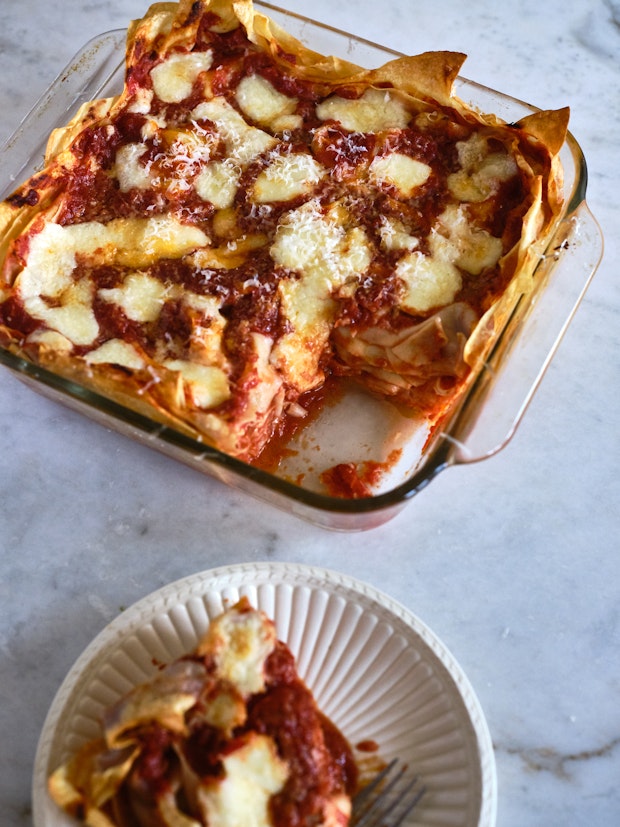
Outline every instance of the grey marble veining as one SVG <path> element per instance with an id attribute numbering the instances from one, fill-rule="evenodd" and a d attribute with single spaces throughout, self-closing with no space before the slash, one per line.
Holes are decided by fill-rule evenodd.
<path id="1" fill-rule="evenodd" d="M 7 827 L 30 825 L 30 783 L 35 747 L 47 710 L 64 675 L 91 639 L 124 608 L 165 583 L 206 568 L 251 560 L 289 560 L 334 568 L 372 583 L 411 609 L 441 637 L 465 670 L 483 706 L 495 745 L 499 784 L 498 827 L 612 827 L 620 822 L 620 524 L 619 285 L 620 5 L 614 0 L 522 0 L 517 3 L 395 0 L 344 2 L 282 0 L 281 6 L 404 52 L 447 48 L 468 53 L 464 76 L 540 107 L 571 106 L 571 129 L 584 150 L 589 170 L 588 202 L 606 238 L 606 255 L 516 435 L 505 449 L 487 461 L 445 471 L 392 522 L 364 534 L 332 534 L 252 500 L 36 395 L 5 370 L 0 371 L 0 820 Z M 0 140 L 7 138 L 46 87 L 90 36 L 122 26 L 145 10 L 144 0 L 10 1 L 3 3 L 0 36 Z"/>

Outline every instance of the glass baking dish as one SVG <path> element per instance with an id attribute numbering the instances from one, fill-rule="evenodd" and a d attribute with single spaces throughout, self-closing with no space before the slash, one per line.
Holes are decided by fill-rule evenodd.
<path id="1" fill-rule="evenodd" d="M 399 414 L 393 407 L 351 387 L 336 403 L 327 405 L 319 418 L 301 433 L 277 471 L 270 473 L 246 464 L 126 408 L 0 348 L 0 361 L 36 390 L 83 413 L 106 426 L 138 440 L 224 482 L 323 527 L 338 530 L 366 530 L 388 521 L 443 468 L 484 459 L 501 449 L 510 440 L 546 370 L 596 270 L 602 254 L 602 234 L 585 201 L 587 174 L 583 153 L 570 133 L 561 152 L 565 178 L 565 209 L 537 269 L 535 290 L 521 299 L 461 402 L 441 431 L 430 436 L 426 427 Z M 22 181 L 41 167 L 49 132 L 65 124 L 83 102 L 120 93 L 124 78 L 125 30 L 113 30 L 88 42 L 32 109 L 0 152 L 0 197 L 5 197 Z M 398 56 L 397 52 L 259 1 L 255 5 L 315 51 L 337 55 L 370 69 Z M 321 472 L 338 463 L 384 463 L 385 470 L 371 496 L 349 499 L 328 495 L 320 482 Z M 472 106 L 512 122 L 534 111 L 534 107 L 460 77 L 454 92 Z M 400 456 L 398 462 L 387 462 L 387 457 Z"/>

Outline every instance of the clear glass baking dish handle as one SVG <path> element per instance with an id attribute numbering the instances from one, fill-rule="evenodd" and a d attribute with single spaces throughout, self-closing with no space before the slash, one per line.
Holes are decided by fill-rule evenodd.
<path id="1" fill-rule="evenodd" d="M 500 342 L 490 354 L 453 426 L 443 436 L 453 444 L 452 461 L 457 465 L 483 460 L 502 449 L 513 436 L 553 357 L 589 285 L 603 254 L 603 237 L 598 224 L 584 200 L 559 223 L 549 247 L 536 272 L 541 287 L 534 296 L 523 299 L 527 306 L 520 317 L 518 307 L 513 315 L 517 319 L 512 330 L 509 322 Z"/>

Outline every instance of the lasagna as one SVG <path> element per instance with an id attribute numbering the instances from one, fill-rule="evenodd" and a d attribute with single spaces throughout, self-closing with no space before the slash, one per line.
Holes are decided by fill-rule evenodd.
<path id="1" fill-rule="evenodd" d="M 277 639 L 273 622 L 243 599 L 214 620 L 196 651 L 162 668 L 151 681 L 137 687 L 104 712 L 101 739 L 90 742 L 51 774 L 48 785 L 51 796 L 63 810 L 91 827 L 290 827 L 347 827 L 351 810 L 351 796 L 357 784 L 357 770 L 348 744 L 338 729 L 320 712 L 312 695 L 297 674 L 295 661 L 288 647 Z"/>
<path id="2" fill-rule="evenodd" d="M 0 204 L 0 344 L 12 352 L 156 421 L 246 462 L 255 463 L 290 429 L 309 420 L 327 384 L 352 381 L 411 415 L 435 424 L 448 417 L 520 295 L 532 288 L 535 268 L 562 206 L 560 151 L 567 130 L 568 110 L 537 112 L 512 125 L 472 109 L 454 94 L 453 87 L 465 56 L 454 52 L 428 52 L 369 69 L 311 51 L 245 0 L 183 0 L 154 5 L 128 29 L 125 81 L 119 96 L 90 102 L 49 138 L 44 166 Z"/>

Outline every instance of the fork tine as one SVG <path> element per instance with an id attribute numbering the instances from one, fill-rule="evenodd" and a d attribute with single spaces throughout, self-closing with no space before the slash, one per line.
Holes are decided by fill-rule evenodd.
<path id="1" fill-rule="evenodd" d="M 353 798 L 353 806 L 354 810 L 359 809 L 363 804 L 372 794 L 381 783 L 391 772 L 393 768 L 397 765 L 399 760 L 398 758 L 394 758 L 385 768 L 375 775 L 371 782 L 365 785 Z"/>
<path id="2" fill-rule="evenodd" d="M 392 772 L 399 763 L 398 759 L 393 759 L 375 778 L 354 797 L 351 822 L 352 827 L 399 827 L 417 804 L 425 791 L 424 787 L 416 789 L 418 778 L 414 777 L 399 787 L 407 768 L 403 766 L 399 767 L 396 774 L 391 778 Z"/>

